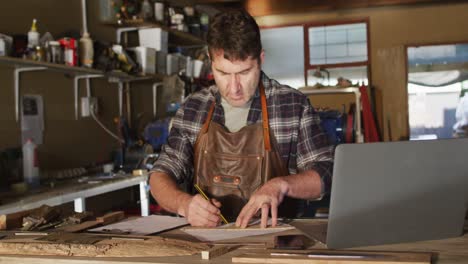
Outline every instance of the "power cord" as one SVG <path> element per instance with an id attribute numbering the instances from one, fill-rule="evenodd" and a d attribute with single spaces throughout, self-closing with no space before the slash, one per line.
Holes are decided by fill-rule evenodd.
<path id="1" fill-rule="evenodd" d="M 112 132 L 107 128 L 105 126 L 96 116 L 95 113 L 95 109 L 96 107 L 94 103 L 93 103 L 91 104 L 90 105 L 90 114 L 94 120 L 98 123 L 98 125 L 102 128 L 111 136 L 117 140 L 121 143 L 124 144 L 125 142 L 115 134 Z"/>

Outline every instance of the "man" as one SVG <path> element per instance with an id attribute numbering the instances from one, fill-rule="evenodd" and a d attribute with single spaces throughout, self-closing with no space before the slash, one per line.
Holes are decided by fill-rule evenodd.
<path id="1" fill-rule="evenodd" d="M 455 117 L 457 122 L 455 123 L 453 127 L 454 133 L 454 137 L 467 137 L 468 135 L 468 94 L 466 89 L 462 89 L 460 96 L 460 99 L 456 109 Z"/>
<path id="2" fill-rule="evenodd" d="M 244 11 L 229 11 L 217 15 L 211 20 L 207 39 L 215 85 L 190 95 L 175 116 L 168 141 L 155 164 L 150 176 L 151 194 L 165 210 L 184 216 L 192 226 L 214 227 L 220 223 L 220 213 L 235 221 L 237 226 L 245 227 L 257 213 L 261 213 L 261 226 L 266 227 L 269 214 L 271 214 L 272 226 L 276 226 L 278 216 L 284 216 L 290 208 L 297 214 L 295 199 L 317 199 L 330 190 L 333 149 L 320 129 L 318 117 L 303 94 L 268 78 L 260 69 L 265 55 L 261 45 L 259 28 L 254 19 Z M 198 194 L 192 195 L 179 189 L 177 184 L 185 181 L 198 184 L 212 200 L 208 201 Z"/>

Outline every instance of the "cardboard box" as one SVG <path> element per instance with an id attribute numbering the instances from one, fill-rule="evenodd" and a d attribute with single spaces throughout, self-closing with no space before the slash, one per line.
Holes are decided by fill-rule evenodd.
<path id="1" fill-rule="evenodd" d="M 139 46 L 131 49 L 135 52 L 136 59 L 138 63 L 139 64 L 140 64 L 142 68 L 142 72 L 146 74 L 155 74 L 156 72 L 156 50 L 152 48 L 144 47 Z"/>
<path id="2" fill-rule="evenodd" d="M 140 29 L 138 30 L 139 36 L 139 40 L 140 46 L 152 48 L 158 51 L 168 52 L 168 32 L 160 28 L 143 28 L 145 29 Z"/>
<path id="3" fill-rule="evenodd" d="M 160 74 L 167 74 L 166 63 L 167 65 L 167 53 L 162 51 L 157 51 L 156 54 L 156 72 Z"/>
<path id="4" fill-rule="evenodd" d="M 168 75 L 177 74 L 179 73 L 179 55 L 177 54 L 167 54 L 167 58 L 166 67 L 167 68 L 166 72 Z"/>

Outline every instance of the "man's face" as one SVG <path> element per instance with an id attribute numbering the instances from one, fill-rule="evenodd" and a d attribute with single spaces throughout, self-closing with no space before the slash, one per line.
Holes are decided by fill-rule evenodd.
<path id="1" fill-rule="evenodd" d="M 219 89 L 221 95 L 231 106 L 238 107 L 244 106 L 254 95 L 258 85 L 261 68 L 261 64 L 264 58 L 264 52 L 262 51 L 260 58 L 260 62 L 255 58 L 250 57 L 242 61 L 238 60 L 232 61 L 224 58 L 224 53 L 222 50 L 213 52 L 212 65 L 212 70 L 215 81 Z"/>

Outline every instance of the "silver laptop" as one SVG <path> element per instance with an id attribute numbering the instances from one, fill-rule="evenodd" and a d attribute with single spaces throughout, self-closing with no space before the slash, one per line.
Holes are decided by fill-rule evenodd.
<path id="1" fill-rule="evenodd" d="M 468 197 L 468 139 L 459 139 L 353 144 L 341 144 L 336 148 L 328 226 L 326 241 L 328 248 L 343 248 L 445 238 L 462 235 Z"/>

